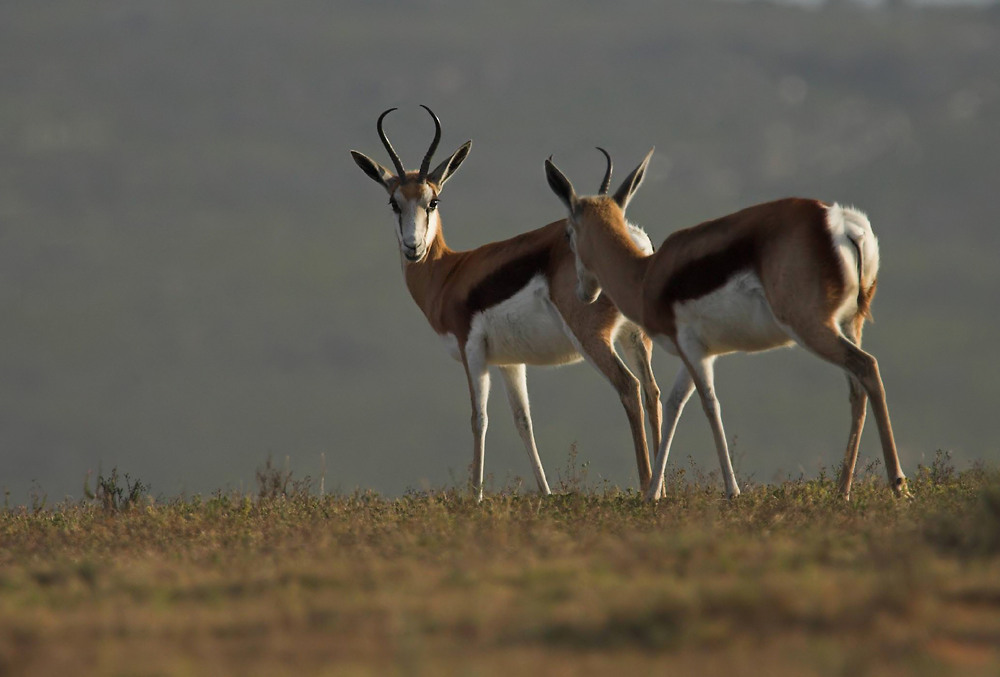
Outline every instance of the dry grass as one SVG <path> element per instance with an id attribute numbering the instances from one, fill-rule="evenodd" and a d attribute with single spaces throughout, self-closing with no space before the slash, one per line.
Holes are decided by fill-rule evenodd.
<path id="1" fill-rule="evenodd" d="M 673 476 L 669 498 L 651 507 L 627 491 L 582 492 L 548 498 L 502 493 L 475 505 L 464 492 L 443 491 L 389 500 L 370 494 L 318 498 L 299 483 L 263 498 L 230 495 L 114 506 L 98 501 L 0 512 L 0 674 L 200 675 L 369 674 L 604 674 L 610 672 L 749 675 L 998 674 L 1000 662 L 1000 480 L 994 471 L 955 472 L 939 462 L 913 480 L 914 501 L 894 501 L 881 481 L 862 481 L 850 506 L 835 499 L 833 482 L 824 478 L 750 488 L 733 504 L 722 499 L 715 484 Z"/>

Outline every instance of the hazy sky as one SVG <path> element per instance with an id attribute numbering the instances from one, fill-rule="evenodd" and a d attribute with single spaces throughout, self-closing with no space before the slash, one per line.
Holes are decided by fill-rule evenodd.
<path id="1" fill-rule="evenodd" d="M 397 106 L 386 126 L 407 167 L 418 163 L 433 130 L 420 104 L 432 106 L 445 125 L 439 158 L 473 138 L 472 153 L 441 196 L 445 234 L 455 249 L 506 238 L 564 216 L 545 182 L 541 163 L 550 153 L 581 190 L 596 190 L 604 161 L 593 146 L 609 148 L 620 174 L 656 146 L 648 178 L 629 211 L 658 244 L 672 231 L 765 200 L 797 194 L 854 204 L 868 212 L 882 243 L 882 274 L 865 345 L 879 358 L 904 467 L 911 473 L 940 448 L 952 450 L 957 463 L 1000 462 L 1000 435 L 993 424 L 1000 386 L 996 354 L 1000 325 L 995 313 L 1000 238 L 993 207 L 1000 168 L 1000 14 L 990 11 L 810 10 L 762 3 L 644 2 L 597 3 L 319 2 L 280 7 L 267 0 L 216 3 L 103 0 L 95 4 L 0 3 L 0 485 L 23 503 L 34 486 L 52 500 L 79 495 L 87 473 L 119 467 L 166 495 L 254 487 L 254 471 L 270 455 L 300 476 L 325 474 L 327 489 L 391 492 L 464 483 L 471 458 L 468 391 L 461 365 L 451 360 L 404 288 L 387 196 L 350 161 L 351 148 L 388 163 L 374 130 L 379 112 Z M 720 360 L 716 381 L 740 476 L 765 481 L 838 465 L 849 428 L 844 376 L 800 350 Z M 540 454 L 555 484 L 574 446 L 592 481 L 635 486 L 635 469 L 626 419 L 615 393 L 586 364 L 527 372 Z M 498 380 L 494 380 L 485 466 L 496 488 L 531 476 Z M 697 405 L 683 416 L 671 462 L 717 468 L 710 432 Z M 669 387 L 679 363 L 658 349 L 653 364 L 662 389 Z M 880 456 L 873 425 L 862 443 L 861 468 Z"/>

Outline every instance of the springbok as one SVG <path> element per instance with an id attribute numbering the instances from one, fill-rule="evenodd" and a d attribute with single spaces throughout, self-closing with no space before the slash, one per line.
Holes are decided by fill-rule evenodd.
<path id="1" fill-rule="evenodd" d="M 467 376 L 473 412 L 474 451 L 471 483 L 478 499 L 482 501 L 485 433 L 487 429 L 487 403 L 490 387 L 489 365 L 496 365 L 501 372 L 516 426 L 527 451 L 540 493 L 551 494 L 534 440 L 526 384 L 525 365 L 563 365 L 586 359 L 614 386 L 625 409 L 632 434 L 641 487 L 647 490 L 651 476 L 640 390 L 641 383 L 655 448 L 659 445 L 661 412 L 660 395 L 650 364 L 652 343 L 639 327 L 623 318 L 611 301 L 603 297 L 592 304 L 582 303 L 574 292 L 576 278 L 574 258 L 567 241 L 565 222 L 559 221 L 505 240 L 466 251 L 454 251 L 444 243 L 438 197 L 447 180 L 455 173 L 470 151 L 470 140 L 429 172 L 430 163 L 441 137 L 440 121 L 430 108 L 423 106 L 434 120 L 435 135 L 418 171 L 406 171 L 383 130 L 383 120 L 394 108 L 383 112 L 377 120 L 378 135 L 395 167 L 395 174 L 360 152 L 350 151 L 359 168 L 388 191 L 406 284 L 410 294 L 455 359 L 461 361 Z M 638 251 L 652 251 L 648 238 L 638 229 L 632 232 Z M 636 380 L 612 347 L 616 341 L 640 380 Z M 606 192 L 609 175 L 601 188 Z"/>
<path id="2" fill-rule="evenodd" d="M 659 496 L 672 437 L 682 408 L 696 387 L 711 426 L 728 497 L 740 495 L 732 467 L 715 390 L 713 364 L 717 356 L 733 352 L 755 352 L 796 343 L 846 371 L 849 383 L 852 422 L 838 490 L 848 500 L 866 411 L 867 398 L 871 398 L 890 484 L 897 496 L 908 495 L 905 477 L 900 467 L 877 359 L 860 348 L 862 329 L 875 292 L 879 260 L 878 244 L 867 217 L 856 209 L 814 200 L 791 198 L 762 204 L 670 234 L 654 255 L 633 245 L 623 211 L 642 183 L 653 149 L 612 196 L 578 197 L 568 179 L 547 159 L 545 167 L 548 184 L 568 209 L 567 231 L 576 260 L 579 298 L 591 301 L 604 291 L 626 317 L 643 327 L 655 342 L 684 361 L 666 403 L 665 424 L 647 496 L 651 501 Z"/>

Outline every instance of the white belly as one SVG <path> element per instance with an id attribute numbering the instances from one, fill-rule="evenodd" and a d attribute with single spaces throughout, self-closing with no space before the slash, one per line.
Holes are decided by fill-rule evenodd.
<path id="1" fill-rule="evenodd" d="M 486 362 L 490 364 L 508 364 L 557 365 L 579 361 L 583 358 L 565 332 L 562 322 L 550 309 L 546 278 L 540 275 L 535 277 L 521 290 L 505 301 L 475 315 L 472 321 L 468 343 L 481 342 L 485 347 Z"/>
<path id="2" fill-rule="evenodd" d="M 782 328 L 774 316 L 766 299 L 762 285 L 755 273 L 747 272 L 735 275 L 722 287 L 702 297 L 673 305 L 678 334 L 684 333 L 696 337 L 706 349 L 706 354 L 719 354 L 737 351 L 750 352 L 765 350 L 786 345 L 792 341 L 792 337 Z"/>

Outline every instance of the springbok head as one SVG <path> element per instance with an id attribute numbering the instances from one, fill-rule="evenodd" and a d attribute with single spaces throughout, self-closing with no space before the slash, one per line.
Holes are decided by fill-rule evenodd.
<path id="1" fill-rule="evenodd" d="M 594 263 L 601 255 L 594 234 L 595 230 L 609 225 L 623 237 L 631 237 L 624 215 L 625 209 L 642 183 L 653 149 L 649 151 L 643 160 L 625 179 L 614 195 L 608 197 L 612 168 L 612 161 L 608 151 L 598 147 L 607 159 L 607 167 L 598 196 L 578 197 L 571 183 L 552 161 L 551 157 L 545 161 L 546 177 L 551 188 L 568 209 L 567 232 L 571 248 L 575 256 L 578 283 L 576 293 L 582 301 L 589 303 L 594 302 L 601 292 L 601 285 L 592 270 Z"/>
<path id="2" fill-rule="evenodd" d="M 397 237 L 402 257 L 409 263 L 421 262 L 426 256 L 432 243 L 440 230 L 440 218 L 437 211 L 440 193 L 445 183 L 455 172 L 468 155 L 471 145 L 471 140 L 465 143 L 433 170 L 429 171 L 430 164 L 441 137 L 441 122 L 429 107 L 422 106 L 431 116 L 435 125 L 434 137 L 422 161 L 418 171 L 406 171 L 383 130 L 383 120 L 394 108 L 384 111 L 379 117 L 377 123 L 378 134 L 395 168 L 395 173 L 358 151 L 351 151 L 354 161 L 368 176 L 385 188 L 389 195 L 389 204 L 395 216 Z"/>

